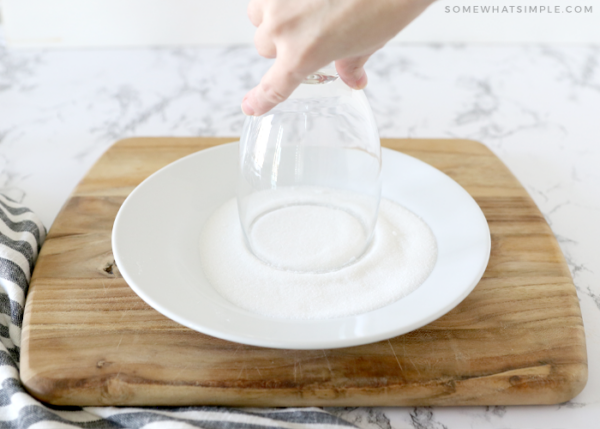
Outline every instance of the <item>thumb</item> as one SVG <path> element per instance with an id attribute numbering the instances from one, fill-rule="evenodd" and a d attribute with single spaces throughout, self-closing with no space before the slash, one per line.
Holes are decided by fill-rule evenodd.
<path id="1" fill-rule="evenodd" d="M 356 89 L 363 89 L 367 84 L 367 76 L 363 66 L 372 54 L 361 56 L 346 58 L 335 61 L 335 66 L 339 76 L 349 87 Z"/>
<path id="2" fill-rule="evenodd" d="M 287 99 L 306 77 L 306 75 L 290 68 L 285 64 L 289 64 L 283 58 L 278 56 L 274 64 L 262 78 L 260 84 L 251 90 L 244 98 L 242 105 L 242 109 L 246 115 L 250 115 L 259 116 L 267 112 L 280 103 Z"/>

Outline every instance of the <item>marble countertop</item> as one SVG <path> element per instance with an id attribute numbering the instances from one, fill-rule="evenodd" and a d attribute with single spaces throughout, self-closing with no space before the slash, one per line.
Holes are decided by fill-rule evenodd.
<path id="1" fill-rule="evenodd" d="M 592 428 L 600 418 L 600 257 L 600 101 L 600 46 L 533 46 L 418 45 L 386 47 L 372 58 L 368 65 L 370 81 L 367 90 L 382 137 L 449 137 L 474 139 L 483 142 L 505 162 L 534 198 L 556 235 L 572 271 L 580 300 L 587 337 L 589 361 L 589 381 L 583 392 L 569 403 L 553 406 L 441 408 L 365 408 L 332 410 L 364 428 L 407 428 L 426 429 L 459 428 Z M 9 51 L 0 43 L 0 191 L 26 204 L 39 214 L 48 228 L 75 185 L 99 156 L 117 139 L 133 136 L 239 136 L 244 119 L 239 106 L 242 96 L 258 81 L 269 65 L 249 47 L 216 48 L 31 51 Z"/>

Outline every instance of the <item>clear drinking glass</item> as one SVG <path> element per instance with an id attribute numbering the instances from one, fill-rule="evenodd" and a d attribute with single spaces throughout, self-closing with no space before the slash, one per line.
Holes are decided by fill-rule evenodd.
<path id="1" fill-rule="evenodd" d="M 381 152 L 379 136 L 372 112 L 363 91 L 353 90 L 340 79 L 334 69 L 323 69 L 307 78 L 290 98 L 261 117 L 247 117 L 240 143 L 240 175 L 238 191 L 238 206 L 241 224 L 247 246 L 256 257 L 277 269 L 318 273 L 335 271 L 354 262 L 364 254 L 371 244 L 379 206 L 381 191 Z"/>

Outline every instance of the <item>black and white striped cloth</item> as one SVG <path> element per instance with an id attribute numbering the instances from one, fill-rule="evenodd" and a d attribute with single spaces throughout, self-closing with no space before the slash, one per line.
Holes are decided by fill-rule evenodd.
<path id="1" fill-rule="evenodd" d="M 160 407 L 136 408 L 110 407 L 59 407 L 41 403 L 29 395 L 21 385 L 19 375 L 20 340 L 26 294 L 37 256 L 46 235 L 45 228 L 35 214 L 20 204 L 0 194 L 0 419 L 0 428 L 138 428 L 149 429 L 153 428 L 258 429 L 348 429 L 356 426 L 319 408 L 258 409 L 210 407 L 180 407 L 176 408 Z"/>

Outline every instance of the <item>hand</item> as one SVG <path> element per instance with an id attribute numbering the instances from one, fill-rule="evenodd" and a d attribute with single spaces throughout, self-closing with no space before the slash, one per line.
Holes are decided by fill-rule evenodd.
<path id="1" fill-rule="evenodd" d="M 248 16 L 257 29 L 254 40 L 258 53 L 265 58 L 276 58 L 275 63 L 263 77 L 260 83 L 245 96 L 242 103 L 242 109 L 246 115 L 262 115 L 289 97 L 296 87 L 309 75 L 333 61 L 341 79 L 352 88 L 361 89 L 367 85 L 367 77 L 363 66 L 371 55 L 382 47 L 426 8 L 434 0 L 251 0 L 248 9 Z"/>

